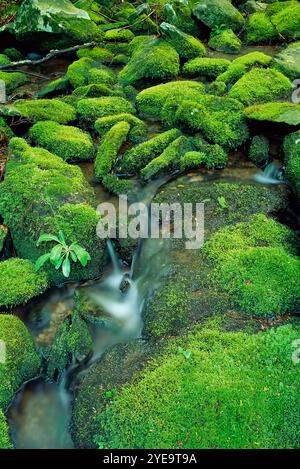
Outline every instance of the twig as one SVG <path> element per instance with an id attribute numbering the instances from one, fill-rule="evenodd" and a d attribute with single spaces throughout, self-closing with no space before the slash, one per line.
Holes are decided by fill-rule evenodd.
<path id="1" fill-rule="evenodd" d="M 32 65 L 34 66 L 37 65 L 44 63 L 48 61 L 54 57 L 72 52 L 76 51 L 83 48 L 89 48 L 94 46 L 97 44 L 94 42 L 89 42 L 91 43 L 86 43 L 81 45 L 77 45 L 66 49 L 60 50 L 53 50 L 49 52 L 46 56 L 40 59 L 36 60 L 22 60 L 17 62 L 13 62 L 9 64 L 4 65 L 0 65 L 0 70 L 7 70 L 14 69 L 21 66 Z"/>

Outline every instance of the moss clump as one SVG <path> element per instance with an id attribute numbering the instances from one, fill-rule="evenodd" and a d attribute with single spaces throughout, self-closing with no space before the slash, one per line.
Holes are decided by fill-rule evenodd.
<path id="1" fill-rule="evenodd" d="M 17 49 L 12 47 L 13 48 L 7 48 L 2 52 L 7 56 L 8 56 L 11 61 L 18 61 L 22 59 L 22 53 L 18 50 Z"/>
<path id="2" fill-rule="evenodd" d="M 285 157 L 286 169 L 286 174 L 288 178 L 292 183 L 295 187 L 299 198 L 300 196 L 300 150 L 298 142 L 300 138 L 300 132 L 298 131 L 288 135 L 284 138 L 283 147 Z"/>
<path id="3" fill-rule="evenodd" d="M 134 143 L 139 143 L 145 140 L 147 132 L 147 128 L 145 123 L 134 115 L 126 113 L 116 114 L 117 115 L 103 117 L 96 120 L 95 125 L 95 129 L 101 137 L 114 125 L 119 122 L 124 121 L 130 123 L 130 130 L 128 136 L 128 140 Z"/>
<path id="4" fill-rule="evenodd" d="M 291 93 L 293 88 L 290 80 L 281 73 L 272 69 L 262 69 L 254 68 L 248 72 L 234 84 L 228 94 L 232 98 L 237 99 L 246 105 L 271 101 L 287 98 Z"/>
<path id="5" fill-rule="evenodd" d="M 229 0 L 199 0 L 195 5 L 193 9 L 193 14 L 202 22 L 207 26 L 211 28 L 218 26 L 221 27 L 222 25 L 228 29 L 232 29 L 234 31 L 241 29 L 244 23 L 244 19 L 241 13 L 233 6 Z"/>
<path id="6" fill-rule="evenodd" d="M 0 278 L 1 282 L 0 293 L 0 307 L 11 307 L 25 303 L 34 297 L 44 292 L 48 286 L 47 276 L 43 273 L 36 273 L 35 270 L 34 264 L 28 260 L 12 258 L 0 263 Z"/>
<path id="7" fill-rule="evenodd" d="M 55 93 L 57 94 L 61 92 L 65 92 L 68 91 L 69 85 L 69 79 L 65 76 L 62 77 L 57 79 L 49 83 L 37 91 L 35 94 L 36 97 L 41 97 L 41 98 L 52 94 Z"/>
<path id="8" fill-rule="evenodd" d="M 103 39 L 106 42 L 131 42 L 134 37 L 134 36 L 133 32 L 129 29 L 121 29 L 115 28 L 117 29 L 112 29 L 105 32 Z"/>
<path id="9" fill-rule="evenodd" d="M 13 137 L 14 135 L 13 131 L 10 128 L 7 124 L 5 120 L 1 117 L 0 118 L 0 141 L 1 145 L 5 146 L 9 139 Z"/>
<path id="10" fill-rule="evenodd" d="M 179 169 L 180 165 L 180 159 L 184 154 L 193 150 L 192 140 L 184 136 L 180 136 L 168 145 L 166 149 L 157 157 L 151 160 L 141 171 L 142 177 L 146 180 L 156 177 L 161 174 L 171 173 L 175 170 Z"/>
<path id="11" fill-rule="evenodd" d="M 205 47 L 200 40 L 179 30 L 173 25 L 163 22 L 160 26 L 164 38 L 172 45 L 179 55 L 180 58 L 188 60 L 197 57 L 201 57 L 205 55 L 206 51 Z"/>
<path id="12" fill-rule="evenodd" d="M 227 88 L 225 83 L 220 81 L 214 81 L 208 85 L 208 93 L 217 96 L 224 96 L 224 95 L 226 92 L 226 88 Z"/>
<path id="13" fill-rule="evenodd" d="M 217 143 L 226 149 L 236 148 L 246 141 L 248 135 L 248 131 L 243 114 L 243 107 L 241 103 L 233 99 L 225 97 L 220 97 L 209 95 L 204 95 L 196 101 L 187 100 L 182 102 L 172 116 L 175 125 L 195 131 L 201 131 L 204 137 L 213 143 Z"/>
<path id="14" fill-rule="evenodd" d="M 167 22 L 175 26 L 186 33 L 196 36 L 199 32 L 198 26 L 195 20 L 192 16 L 192 12 L 191 7 L 187 2 L 183 2 L 180 0 L 173 0 L 172 3 L 168 2 L 164 2 L 164 17 Z"/>
<path id="15" fill-rule="evenodd" d="M 81 86 L 77 88 L 73 91 L 73 96 L 80 97 L 81 99 L 84 98 L 90 98 L 106 96 L 122 96 L 122 92 L 118 90 L 113 88 L 109 85 L 101 83 L 96 83 L 88 85 L 84 86 Z"/>
<path id="16" fill-rule="evenodd" d="M 43 147 L 55 154 L 59 156 L 66 161 L 79 161 L 92 159 L 95 151 L 92 139 L 89 134 L 76 127 L 61 125 L 55 122 L 49 121 L 43 121 L 35 124 L 30 130 L 29 134 L 34 143 Z"/>
<path id="17" fill-rule="evenodd" d="M 0 408 L 0 449 L 13 449 L 13 446 L 10 437 L 9 432 L 9 428 L 4 414 L 2 410 Z"/>
<path id="18" fill-rule="evenodd" d="M 97 181 L 101 181 L 112 169 L 117 157 L 119 151 L 124 142 L 125 142 L 130 129 L 129 122 L 121 121 L 112 126 L 110 130 L 105 134 L 103 138 L 100 146 L 97 153 L 94 170 L 95 178 Z"/>
<path id="19" fill-rule="evenodd" d="M 4 363 L 0 362 L 0 408 L 5 409 L 15 393 L 24 382 L 32 378 L 38 374 L 40 366 L 40 360 L 35 350 L 33 339 L 22 321 L 12 315 L 0 314 L 0 340 L 5 343 L 5 349 L 6 359 Z"/>
<path id="20" fill-rule="evenodd" d="M 144 115 L 156 118 L 161 115 L 162 108 L 167 100 L 175 97 L 176 101 L 180 101 L 184 99 L 193 98 L 197 100 L 200 95 L 204 93 L 205 89 L 203 84 L 192 81 L 174 81 L 176 82 L 167 83 L 154 86 L 141 91 L 137 96 L 136 101 L 139 112 Z"/>
<path id="21" fill-rule="evenodd" d="M 264 247 L 282 248 L 288 253 L 296 255 L 299 248 L 299 240 L 292 230 L 261 213 L 259 213 L 249 217 L 248 221 L 227 226 L 217 231 L 204 245 L 203 250 L 208 257 L 213 260 L 218 262 L 225 257 L 226 257 L 229 251 L 237 249 L 241 251 L 249 248 Z"/>
<path id="22" fill-rule="evenodd" d="M 275 56 L 273 60 L 272 67 L 279 71 L 292 80 L 296 80 L 300 75 L 300 42 L 296 42 L 289 45 Z"/>
<path id="23" fill-rule="evenodd" d="M 112 61 L 113 57 L 113 53 L 105 48 L 103 47 L 95 47 L 88 49 L 84 48 L 77 51 L 77 56 L 79 59 L 84 58 L 86 57 L 95 61 L 104 62 L 110 63 Z"/>
<path id="24" fill-rule="evenodd" d="M 4 72 L 0 71 L 0 80 L 4 81 L 6 89 L 7 94 L 11 94 L 15 89 L 29 82 L 29 81 L 27 77 L 24 73 L 18 72 Z"/>
<path id="25" fill-rule="evenodd" d="M 115 80 L 114 73 L 108 68 L 96 61 L 89 57 L 84 57 L 72 63 L 68 68 L 67 73 L 67 77 L 74 88 L 76 88 L 90 84 L 97 83 L 112 84 Z"/>
<path id="26" fill-rule="evenodd" d="M 246 26 L 246 40 L 247 44 L 264 44 L 269 43 L 275 41 L 278 37 L 278 33 L 275 27 L 271 21 L 268 15 L 264 12 L 256 12 L 250 16 Z"/>
<path id="27" fill-rule="evenodd" d="M 249 70 L 254 67 L 268 67 L 272 61 L 272 57 L 260 52 L 253 52 L 239 57 L 232 61 L 226 72 L 218 76 L 217 80 L 222 81 L 228 84 L 232 85 L 244 75 Z"/>
<path id="28" fill-rule="evenodd" d="M 252 120 L 265 121 L 284 123 L 291 125 L 296 125 L 300 123 L 300 105 L 288 102 L 274 102 L 269 103 L 251 106 L 245 109 L 245 113 L 246 117 Z"/>
<path id="29" fill-rule="evenodd" d="M 137 82 L 142 79 L 158 80 L 162 81 L 168 79 L 176 78 L 179 72 L 179 58 L 178 54 L 174 48 L 164 40 L 155 38 L 148 38 L 140 41 L 139 45 L 134 48 L 131 58 L 128 63 L 119 74 L 119 81 L 125 85 L 133 85 Z"/>
<path id="30" fill-rule="evenodd" d="M 261 135 L 257 135 L 255 136 L 254 136 L 251 142 L 248 155 L 251 161 L 253 161 L 256 165 L 260 165 L 266 163 L 269 159 L 269 141 L 265 136 Z"/>
<path id="31" fill-rule="evenodd" d="M 211 322 L 203 327 L 194 329 L 188 336 L 171 341 L 162 355 L 150 362 L 145 370 L 140 373 L 132 383 L 118 390 L 115 397 L 99 410 L 96 420 L 98 427 L 95 439 L 103 448 L 176 448 L 180 440 L 180 448 L 297 448 L 300 431 L 297 410 L 299 379 L 297 367 L 291 362 L 291 343 L 299 337 L 299 327 L 288 325 L 255 334 L 240 332 L 225 332 L 216 324 Z"/>
<path id="32" fill-rule="evenodd" d="M 238 53 L 241 49 L 242 43 L 233 31 L 229 29 L 222 31 L 218 34 L 212 34 L 209 40 L 208 45 L 213 49 L 217 51 L 232 54 Z"/>
<path id="33" fill-rule="evenodd" d="M 88 78 L 88 83 L 91 84 L 102 84 L 111 85 L 115 83 L 116 79 L 114 74 L 111 70 L 102 68 L 103 69 L 92 69 L 89 71 Z"/>
<path id="34" fill-rule="evenodd" d="M 244 313 L 252 316 L 267 317 L 274 317 L 282 315 L 288 312 L 296 312 L 300 305 L 300 288 L 299 284 L 300 268 L 300 263 L 298 259 L 292 256 L 280 247 L 260 247 L 258 248 L 251 248 L 244 250 L 235 249 L 228 252 L 218 267 L 215 275 L 215 279 L 219 284 L 221 288 L 229 294 L 232 305 Z"/>
<path id="35" fill-rule="evenodd" d="M 225 59 L 203 58 L 195 58 L 186 63 L 183 68 L 183 74 L 188 77 L 204 76 L 212 79 L 215 78 L 222 73 L 226 71 L 231 62 Z"/>
<path id="36" fill-rule="evenodd" d="M 121 97 L 101 97 L 99 98 L 89 98 L 80 100 L 77 105 L 77 110 L 79 115 L 82 120 L 90 124 L 94 124 L 96 120 L 102 117 L 123 113 L 134 113 L 134 109 L 131 103 L 127 100 Z"/>
<path id="37" fill-rule="evenodd" d="M 283 36 L 286 40 L 291 41 L 295 40 L 300 39 L 300 6 L 298 2 L 296 2 L 291 4 L 286 8 L 283 9 L 271 17 L 271 21 L 275 26 L 279 34 Z"/>
<path id="38" fill-rule="evenodd" d="M 0 53 L 0 65 L 7 65 L 11 63 L 11 60 L 4 54 Z"/>
<path id="39" fill-rule="evenodd" d="M 214 145 L 203 143 L 198 146 L 198 151 L 189 152 L 184 155 L 183 156 L 180 161 L 180 167 L 182 171 L 186 171 L 190 169 L 196 168 L 200 166 L 203 166 L 208 169 L 217 168 L 222 168 L 226 167 L 228 160 L 228 155 L 220 145 Z"/>
<path id="40" fill-rule="evenodd" d="M 134 182 L 130 180 L 126 180 L 118 178 L 116 175 L 112 174 L 108 174 L 102 178 L 102 183 L 105 188 L 105 189 L 114 194 L 119 195 L 125 194 L 127 195 L 131 195 L 135 189 L 135 187 L 136 187 Z"/>
<path id="41" fill-rule="evenodd" d="M 76 112 L 74 108 L 70 105 L 65 103 L 58 99 L 40 99 L 38 100 L 18 100 L 14 102 L 14 107 L 20 112 L 21 116 L 31 122 L 35 122 L 39 121 L 48 120 L 63 124 L 67 124 L 72 121 L 76 121 Z"/>
<path id="42" fill-rule="evenodd" d="M 126 152 L 122 158 L 121 163 L 121 167 L 123 172 L 130 173 L 135 173 L 144 167 L 154 158 L 160 155 L 168 146 L 172 142 L 176 139 L 181 135 L 180 131 L 176 129 L 172 129 L 154 137 L 149 140 L 138 145 Z"/>

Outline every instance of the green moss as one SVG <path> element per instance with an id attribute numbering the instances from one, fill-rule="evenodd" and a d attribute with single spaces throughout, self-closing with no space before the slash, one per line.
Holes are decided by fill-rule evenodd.
<path id="1" fill-rule="evenodd" d="M 110 84 L 115 81 L 114 73 L 108 68 L 102 65 L 98 62 L 89 57 L 84 57 L 72 63 L 68 68 L 67 73 L 67 77 L 74 88 L 94 83 L 99 83 Z"/>
<path id="2" fill-rule="evenodd" d="M 89 98 L 80 100 L 77 105 L 77 110 L 79 115 L 82 120 L 88 123 L 92 124 L 99 118 L 112 115 L 123 113 L 134 113 L 133 107 L 131 103 L 125 99 L 121 97 L 102 97 L 100 98 Z"/>
<path id="3" fill-rule="evenodd" d="M 135 173 L 144 167 L 153 159 L 161 154 L 168 146 L 172 142 L 180 136 L 181 132 L 176 129 L 172 129 L 168 131 L 161 133 L 147 141 L 140 144 L 127 151 L 122 158 L 121 163 L 121 167 L 123 172 L 128 173 Z"/>
<path id="4" fill-rule="evenodd" d="M 7 56 L 8 56 L 11 61 L 18 61 L 22 59 L 22 54 L 20 51 L 15 48 L 11 47 L 12 48 L 7 48 L 2 52 Z"/>
<path id="5" fill-rule="evenodd" d="M 128 136 L 128 140 L 134 143 L 140 143 L 146 139 L 147 129 L 146 124 L 141 120 L 131 114 L 126 113 L 116 114 L 117 115 L 103 117 L 96 120 L 95 125 L 95 129 L 101 137 L 114 125 L 119 122 L 124 121 L 130 123 L 130 130 Z"/>
<path id="6" fill-rule="evenodd" d="M 300 264 L 299 259 L 288 254 L 285 250 L 280 247 L 257 247 L 259 248 L 240 249 L 236 249 L 229 251 L 220 264 L 217 269 L 214 280 L 218 282 L 221 288 L 229 294 L 232 305 L 245 314 L 262 317 L 275 317 L 286 313 L 296 312 L 300 305 L 300 288 L 299 284 L 300 268 Z"/>
<path id="7" fill-rule="evenodd" d="M 0 65 L 7 65 L 11 63 L 11 61 L 4 53 L 0 53 Z"/>
<path id="8" fill-rule="evenodd" d="M 218 34 L 213 34 L 210 38 L 208 44 L 211 48 L 217 51 L 222 52 L 233 54 L 237 53 L 241 50 L 242 44 L 241 40 L 237 37 L 233 31 L 229 29 L 222 31 Z"/>
<path id="9" fill-rule="evenodd" d="M 15 89 L 29 82 L 29 81 L 27 77 L 24 73 L 18 72 L 4 72 L 0 71 L 0 80 L 3 80 L 5 84 L 7 94 L 11 94 Z"/>
<path id="10" fill-rule="evenodd" d="M 134 182 L 130 180 L 126 180 L 118 178 L 116 175 L 112 174 L 107 174 L 107 175 L 103 177 L 102 182 L 103 186 L 110 192 L 117 195 L 121 195 L 123 194 L 130 195 L 134 191 L 136 186 Z"/>
<path id="11" fill-rule="evenodd" d="M 207 53 L 205 47 L 200 40 L 179 30 L 173 25 L 164 22 L 160 24 L 160 29 L 163 33 L 163 37 L 172 45 L 182 59 L 190 59 L 203 56 Z"/>
<path id="12" fill-rule="evenodd" d="M 273 58 L 261 52 L 252 52 L 242 56 L 232 61 L 226 72 L 218 76 L 217 80 L 225 82 L 227 84 L 233 84 L 243 76 L 249 70 L 254 67 L 268 67 Z"/>
<path id="13" fill-rule="evenodd" d="M 289 102 L 274 102 L 269 103 L 251 106 L 245 109 L 245 113 L 246 117 L 252 120 L 263 121 L 278 122 L 285 123 L 291 125 L 296 125 L 300 123 L 300 105 Z"/>
<path id="14" fill-rule="evenodd" d="M 291 41 L 295 40 L 300 39 L 300 6 L 298 2 L 294 2 L 293 4 L 282 10 L 277 13 L 271 17 L 272 22 L 275 26 L 279 34 L 283 36 L 286 40 Z"/>
<path id="15" fill-rule="evenodd" d="M 193 14 L 202 22 L 207 26 L 211 28 L 218 26 L 223 26 L 234 31 L 241 29 L 244 23 L 244 19 L 241 13 L 233 6 L 229 0 L 198 0 L 193 9 Z"/>
<path id="16" fill-rule="evenodd" d="M 106 42 L 105 44 L 105 48 L 111 53 L 114 55 L 119 54 L 129 55 L 130 48 L 130 44 L 126 42 L 126 43 L 113 42 L 111 43 Z"/>
<path id="17" fill-rule="evenodd" d="M 112 29 L 105 32 L 104 37 L 104 41 L 111 42 L 130 42 L 134 37 L 134 35 L 131 30 L 127 29 L 121 29 L 115 28 L 117 29 Z"/>
<path id="18" fill-rule="evenodd" d="M 208 169 L 217 168 L 222 168 L 226 167 L 228 160 L 228 155 L 220 145 L 213 145 L 205 143 L 198 146 L 198 151 L 188 152 L 181 158 L 180 163 L 181 170 L 184 171 L 202 166 Z"/>
<path id="19" fill-rule="evenodd" d="M 77 51 L 77 56 L 79 59 L 84 58 L 86 57 L 96 61 L 111 63 L 113 56 L 112 52 L 103 47 L 94 47 L 92 48 L 84 48 Z"/>
<path id="20" fill-rule="evenodd" d="M 286 169 L 286 174 L 289 180 L 291 181 L 295 188 L 299 198 L 300 198 L 300 149 L 298 144 L 300 137 L 300 132 L 298 131 L 288 135 L 284 137 L 283 148 L 285 157 Z"/>
<path id="21" fill-rule="evenodd" d="M 44 97 L 46 96 L 54 93 L 65 92 L 68 90 L 69 86 L 69 80 L 67 77 L 63 76 L 63 77 L 57 79 L 49 83 L 40 89 L 36 92 L 35 96 L 40 97 Z"/>
<path id="22" fill-rule="evenodd" d="M 118 90 L 109 85 L 101 83 L 95 83 L 89 85 L 77 87 L 73 92 L 73 93 L 76 97 L 85 98 L 89 98 L 107 96 L 122 96 L 122 92 Z"/>
<path id="23" fill-rule="evenodd" d="M 9 432 L 9 428 L 5 417 L 2 410 L 0 408 L 0 449 L 12 449 L 13 447 L 10 437 Z"/>
<path id="24" fill-rule="evenodd" d="M 43 147 L 55 154 L 59 156 L 66 161 L 74 161 L 89 160 L 93 158 L 95 151 L 92 139 L 89 134 L 76 127 L 68 126 L 64 126 L 52 121 L 37 122 L 30 130 L 29 134 L 34 143 Z"/>
<path id="25" fill-rule="evenodd" d="M 180 0 L 172 0 L 172 2 L 165 2 L 164 9 L 164 17 L 167 22 L 175 26 L 186 33 L 196 36 L 199 32 L 198 26 L 192 14 L 191 5 L 187 2 L 183 2 Z"/>
<path id="26" fill-rule="evenodd" d="M 14 135 L 13 131 L 10 128 L 7 124 L 5 120 L 1 117 L 0 118 L 0 143 L 3 147 L 6 145 L 10 138 L 12 138 Z"/>
<path id="27" fill-rule="evenodd" d="M 232 98 L 237 99 L 246 105 L 271 101 L 282 99 L 289 97 L 293 89 L 290 80 L 281 73 L 272 69 L 258 69 L 254 68 L 248 72 L 233 85 L 228 94 Z"/>
<path id="28" fill-rule="evenodd" d="M 146 180 L 156 177 L 162 174 L 171 173 L 175 170 L 179 169 L 180 165 L 180 160 L 183 155 L 188 152 L 193 150 L 193 146 L 191 140 L 184 136 L 180 136 L 168 145 L 164 151 L 157 157 L 151 160 L 141 171 L 142 177 Z"/>
<path id="29" fill-rule="evenodd" d="M 273 59 L 272 68 L 274 68 L 282 73 L 286 76 L 291 80 L 296 80 L 300 75 L 300 42 L 296 42 L 289 45 L 275 56 Z"/>
<path id="30" fill-rule="evenodd" d="M 188 77 L 192 77 L 203 76 L 210 78 L 215 78 L 222 73 L 226 71 L 231 62 L 227 59 L 209 58 L 195 58 L 186 63 L 183 68 L 183 74 Z"/>
<path id="31" fill-rule="evenodd" d="M 6 361 L 0 363 L 0 407 L 5 409 L 11 400 L 14 394 L 25 381 L 30 379 L 38 374 L 40 366 L 40 360 L 35 350 L 33 339 L 22 321 L 12 315 L 0 314 L 0 340 L 5 343 Z"/>
<path id="32" fill-rule="evenodd" d="M 249 153 L 248 155 L 251 161 L 253 161 L 256 165 L 260 165 L 267 162 L 269 159 L 269 141 L 265 136 L 261 135 L 257 135 L 252 138 L 252 140 L 249 149 Z"/>
<path id="33" fill-rule="evenodd" d="M 179 58 L 178 54 L 174 48 L 164 40 L 150 37 L 142 41 L 138 46 L 134 48 L 132 55 L 128 63 L 119 74 L 119 80 L 122 84 L 127 85 L 134 84 L 142 79 L 158 80 L 161 81 L 168 79 L 176 78 L 179 72 Z"/>
<path id="34" fill-rule="evenodd" d="M 278 37 L 278 33 L 275 27 L 268 16 L 265 12 L 256 12 L 250 16 L 248 21 L 246 25 L 246 40 L 247 44 L 264 44 L 269 43 L 275 41 Z"/>
<path id="35" fill-rule="evenodd" d="M 36 273 L 33 263 L 28 260 L 12 258 L 0 263 L 0 278 L 1 282 L 0 293 L 0 307 L 11 307 L 25 303 L 34 297 L 44 292 L 48 286 L 47 276 L 43 273 Z"/>
<path id="36" fill-rule="evenodd" d="M 233 99 L 225 97 L 220 97 L 209 95 L 204 95 L 196 101 L 183 101 L 178 107 L 172 117 L 175 125 L 194 131 L 201 131 L 204 137 L 213 143 L 217 143 L 227 149 L 236 148 L 242 144 L 248 138 L 248 130 L 243 115 L 243 106 L 237 101 Z"/>
<path id="37" fill-rule="evenodd" d="M 211 83 L 210 83 L 208 87 L 208 93 L 217 96 L 223 96 L 226 92 L 226 88 L 227 88 L 225 83 L 220 81 L 215 81 Z"/>
<path id="38" fill-rule="evenodd" d="M 208 240 L 204 243 L 203 251 L 208 257 L 214 261 L 218 261 L 227 256 L 229 250 L 245 250 L 249 248 L 262 247 L 282 248 L 288 253 L 297 255 L 299 247 L 299 240 L 292 230 L 259 212 L 258 214 L 250 216 L 248 220 L 244 222 L 226 226 L 218 231 Z"/>
<path id="39" fill-rule="evenodd" d="M 117 157 L 119 151 L 124 142 L 125 142 L 130 129 L 129 122 L 121 121 L 112 126 L 110 130 L 105 134 L 102 140 L 97 153 L 94 170 L 95 178 L 97 181 L 101 181 L 112 169 Z"/>
<path id="40" fill-rule="evenodd" d="M 51 120 L 63 124 L 67 124 L 72 121 L 76 120 L 76 112 L 74 108 L 70 105 L 65 103 L 58 99 L 41 99 L 37 100 L 18 100 L 14 102 L 14 107 L 20 112 L 21 116 L 27 120 L 32 122 L 36 122 L 44 120 Z"/>
<path id="41" fill-rule="evenodd" d="M 140 373 L 132 383 L 119 389 L 115 396 L 105 407 L 101 407 L 97 416 L 98 427 L 96 439 L 101 448 L 183 448 L 187 449 L 202 448 L 297 448 L 300 431 L 297 410 L 299 379 L 298 369 L 291 360 L 291 343 L 299 337 L 299 330 L 298 326 L 288 325 L 255 334 L 248 334 L 244 332 L 223 332 L 218 325 L 211 322 L 204 327 L 195 329 L 188 335 L 170 342 L 163 355 L 151 361 L 145 370 Z M 183 355 L 182 350 L 187 352 L 188 359 Z"/>
<path id="42" fill-rule="evenodd" d="M 157 118 L 161 113 L 163 107 L 167 99 L 172 98 L 176 99 L 178 101 L 191 97 L 197 100 L 200 95 L 203 94 L 205 89 L 202 83 L 191 81 L 177 81 L 158 85 L 146 89 L 140 92 L 137 96 L 136 101 L 139 112 L 144 115 Z"/>
<path id="43" fill-rule="evenodd" d="M 116 79 L 116 78 L 114 74 L 111 70 L 106 68 L 101 68 L 103 69 L 91 69 L 88 74 L 88 83 L 91 84 L 102 84 L 111 85 L 115 83 Z"/>

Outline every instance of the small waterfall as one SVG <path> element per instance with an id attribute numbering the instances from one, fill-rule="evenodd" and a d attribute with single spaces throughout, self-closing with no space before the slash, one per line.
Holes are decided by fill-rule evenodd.
<path id="1" fill-rule="evenodd" d="M 288 182 L 284 179 L 284 169 L 279 163 L 271 162 L 266 166 L 264 170 L 258 173 L 254 176 L 254 180 L 262 184 L 274 184 L 272 185 L 279 184 L 283 184 Z"/>

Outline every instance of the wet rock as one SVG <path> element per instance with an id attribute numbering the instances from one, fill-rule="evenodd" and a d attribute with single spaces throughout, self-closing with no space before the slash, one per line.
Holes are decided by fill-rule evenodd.
<path id="1" fill-rule="evenodd" d="M 245 114 L 248 119 L 258 121 L 263 121 L 270 122 L 287 124 L 293 126 L 297 126 L 300 122 L 300 105 L 288 102 L 276 102 L 274 103 L 268 103 L 250 106 L 245 109 Z"/>
<path id="2" fill-rule="evenodd" d="M 300 76 L 300 42 L 294 43 L 288 46 L 273 58 L 272 68 L 278 70 L 292 80 L 298 79 Z"/>
<path id="3" fill-rule="evenodd" d="M 160 26 L 163 36 L 176 50 L 180 57 L 184 59 L 190 59 L 203 56 L 206 54 L 205 46 L 196 38 L 183 32 L 178 29 L 173 25 L 163 22 Z"/>
<path id="4" fill-rule="evenodd" d="M 244 19 L 240 12 L 233 6 L 229 0 L 201 0 L 197 1 L 193 9 L 193 14 L 203 23 L 210 28 L 211 28 L 223 25 L 230 29 L 234 31 L 241 29 L 244 23 Z"/>

